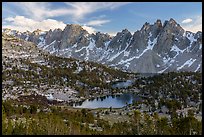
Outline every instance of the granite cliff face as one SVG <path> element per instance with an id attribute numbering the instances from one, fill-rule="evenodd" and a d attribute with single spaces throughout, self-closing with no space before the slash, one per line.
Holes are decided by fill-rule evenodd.
<path id="1" fill-rule="evenodd" d="M 136 72 L 143 73 L 160 73 L 174 71 L 202 71 L 202 32 L 193 33 L 185 30 L 172 18 L 170 20 L 166 21 L 162 24 L 161 20 L 157 20 L 154 24 L 150 24 L 146 22 L 141 29 L 132 34 L 126 29 L 119 32 L 113 38 L 109 35 L 98 32 L 95 34 L 90 34 L 79 25 L 73 25 L 75 24 L 67 25 L 63 30 L 59 29 L 51 30 L 44 32 L 37 30 L 33 32 L 25 32 L 23 33 L 16 31 L 5 29 L 1 32 L 17 36 L 28 41 L 34 42 L 38 47 L 43 49 L 57 56 L 70 57 L 76 58 L 81 60 L 92 61 L 108 65 L 109 66 L 119 68 L 126 71 Z"/>

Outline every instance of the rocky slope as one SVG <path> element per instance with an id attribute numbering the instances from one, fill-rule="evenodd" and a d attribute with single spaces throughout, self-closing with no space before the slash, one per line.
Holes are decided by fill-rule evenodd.
<path id="1" fill-rule="evenodd" d="M 160 73 L 174 71 L 202 71 L 202 32 L 193 33 L 185 30 L 172 18 L 168 21 L 166 21 L 162 24 L 161 20 L 157 20 L 154 24 L 145 23 L 140 30 L 137 30 L 133 35 L 126 29 L 119 32 L 114 37 L 110 37 L 108 34 L 104 34 L 99 32 L 95 34 L 90 34 L 79 25 L 73 25 L 75 24 L 67 25 L 63 30 L 59 29 L 51 30 L 44 32 L 37 30 L 33 32 L 25 32 L 23 33 L 7 29 L 2 30 L 3 33 L 14 35 L 25 40 L 33 42 L 38 45 L 38 47 L 51 53 L 58 56 L 67 57 L 71 57 L 82 60 L 88 61 L 92 61 L 108 65 L 114 67 L 119 68 L 125 71 L 137 72 L 142 73 Z"/>
<path id="2" fill-rule="evenodd" d="M 67 102 L 78 101 L 85 98 L 90 98 L 94 96 L 104 95 L 113 93 L 115 90 L 111 88 L 111 83 L 115 81 L 122 80 L 132 79 L 137 75 L 123 72 L 122 71 L 107 67 L 103 65 L 92 62 L 80 61 L 76 59 L 72 58 L 64 58 L 55 56 L 45 51 L 38 48 L 33 42 L 29 42 L 13 36 L 4 34 L 2 36 L 2 100 L 13 99 L 26 99 L 27 101 L 30 99 L 35 102 L 34 96 L 38 98 L 40 95 L 44 100 L 58 101 L 62 102 L 63 101 Z"/>

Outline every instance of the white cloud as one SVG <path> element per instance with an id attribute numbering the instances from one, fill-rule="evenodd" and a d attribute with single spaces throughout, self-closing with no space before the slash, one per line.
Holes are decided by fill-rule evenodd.
<path id="1" fill-rule="evenodd" d="M 98 11 L 107 10 L 114 10 L 120 7 L 129 3 L 130 2 L 65 2 L 65 6 L 57 8 L 53 8 L 51 3 L 47 2 L 14 2 L 13 4 L 18 8 L 22 10 L 26 16 L 21 16 L 9 17 L 3 20 L 5 21 L 3 28 L 7 27 L 21 31 L 27 31 L 25 30 L 33 31 L 37 29 L 46 30 L 52 29 L 59 28 L 63 29 L 66 25 L 62 22 L 52 19 L 50 18 L 62 16 L 68 15 L 66 16 L 70 17 L 71 21 L 76 23 L 78 24 L 82 24 L 83 28 L 87 30 L 90 33 L 96 33 L 96 29 L 92 26 L 100 26 L 106 23 L 110 22 L 110 20 L 104 19 L 100 19 L 104 17 L 104 15 L 97 19 L 89 21 L 86 23 L 83 22 L 83 19 L 88 15 L 94 13 Z"/>
<path id="2" fill-rule="evenodd" d="M 109 32 L 107 33 L 111 36 L 116 36 L 117 32 Z"/>
<path id="3" fill-rule="evenodd" d="M 25 30 L 33 31 L 37 29 L 46 30 L 52 29 L 59 28 L 63 29 L 66 25 L 62 22 L 52 19 L 50 19 L 54 17 L 65 16 L 69 17 L 70 21 L 74 22 L 78 24 L 84 24 L 82 25 L 88 32 L 92 33 L 96 33 L 96 29 L 92 27 L 95 26 L 100 26 L 103 24 L 110 22 L 110 20 L 100 19 L 93 20 L 86 23 L 83 22 L 83 19 L 87 17 L 89 14 L 104 10 L 114 10 L 124 5 L 128 4 L 128 2 L 65 2 L 63 7 L 55 8 L 54 9 L 52 4 L 48 2 L 14 2 L 13 4 L 15 5 L 18 10 L 22 11 L 25 16 L 19 16 L 9 17 L 5 19 L 4 20 L 3 28 L 7 27 L 13 29 L 21 31 L 27 31 Z M 105 17 L 103 16 L 99 16 L 100 18 Z"/>
<path id="4" fill-rule="evenodd" d="M 129 3 L 130 2 L 66 2 L 67 5 L 71 6 L 73 11 L 74 11 L 74 16 L 76 20 L 81 19 L 87 15 L 93 13 L 97 11 L 110 9 L 111 10 L 117 9 L 118 8 Z"/>
<path id="5" fill-rule="evenodd" d="M 65 15 L 70 15 L 74 14 L 74 11 L 70 9 L 66 8 L 53 9 L 51 8 L 51 4 L 46 2 L 18 2 L 20 3 L 15 3 L 16 7 L 17 6 L 24 11 L 26 15 L 27 15 L 31 18 L 37 20 L 43 20 L 51 17 L 55 17 Z"/>
<path id="6" fill-rule="evenodd" d="M 10 25 L 4 25 L 3 28 L 8 28 L 16 30 L 23 32 L 28 30 L 29 31 L 33 31 L 37 29 L 44 30 L 44 31 L 46 30 L 59 28 L 61 29 L 65 29 L 63 28 L 67 25 L 63 23 L 63 22 L 51 19 L 48 19 L 40 21 L 36 21 L 32 19 L 26 18 L 23 16 L 17 16 L 14 18 L 10 17 L 5 19 L 5 21 L 9 22 Z"/>
<path id="7" fill-rule="evenodd" d="M 84 25 L 83 24 L 82 28 L 88 31 L 89 34 L 95 33 L 94 34 L 96 33 L 96 29 L 92 27 Z"/>
<path id="8" fill-rule="evenodd" d="M 183 24 L 192 22 L 193 20 L 189 18 L 182 21 Z"/>
<path id="9" fill-rule="evenodd" d="M 10 17 L 9 17 L 4 20 L 6 21 L 14 21 L 14 18 Z"/>
<path id="10" fill-rule="evenodd" d="M 200 16 L 196 16 L 196 17 L 192 19 L 192 22 L 182 25 L 182 27 L 186 30 L 196 33 L 198 31 L 202 31 L 202 15 L 198 15 Z"/>
<path id="11" fill-rule="evenodd" d="M 46 31 L 46 30 L 59 28 L 63 30 L 65 28 L 66 24 L 63 23 L 63 22 L 51 19 L 48 19 L 40 21 L 36 21 L 32 19 L 26 18 L 23 16 L 17 16 L 14 18 L 10 17 L 3 19 L 6 21 L 10 23 L 10 25 L 6 25 L 2 27 L 5 28 L 9 28 L 15 30 L 17 30 L 23 32 L 27 31 L 27 30 L 32 32 L 33 31 L 38 29 Z M 96 32 L 96 29 L 92 27 L 84 25 L 82 25 L 82 28 L 86 30 L 91 34 Z"/>
<path id="12" fill-rule="evenodd" d="M 110 22 L 110 20 L 91 20 L 93 21 L 89 21 L 87 24 L 87 25 L 94 26 L 101 26 L 103 24 Z"/>
<path id="13" fill-rule="evenodd" d="M 118 8 L 129 3 L 125 2 L 65 2 L 65 7 L 58 8 L 54 9 L 51 7 L 51 3 L 45 2 L 19 2 L 14 4 L 16 5 L 16 6 L 24 11 L 24 13 L 30 17 L 31 18 L 37 20 L 43 20 L 48 18 L 61 16 L 68 15 L 71 17 L 72 17 L 73 21 L 79 21 L 85 17 L 87 15 L 96 12 L 100 10 L 113 10 Z"/>

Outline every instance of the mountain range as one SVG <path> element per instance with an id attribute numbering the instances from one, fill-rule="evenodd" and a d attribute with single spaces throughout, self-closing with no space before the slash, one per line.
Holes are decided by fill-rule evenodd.
<path id="1" fill-rule="evenodd" d="M 135 31 L 133 35 L 131 32 L 125 29 L 113 36 L 99 32 L 94 34 L 90 34 L 84 29 L 80 25 L 74 24 L 67 24 L 64 30 L 58 29 L 46 31 L 36 30 L 32 32 L 27 31 L 25 32 L 21 32 L 13 30 L 7 28 L 2 30 L 2 33 L 13 35 L 17 37 L 34 43 L 41 49 L 47 51 L 51 54 L 58 56 L 69 58 L 70 57 L 75 58 L 81 60 L 95 62 L 99 63 L 104 64 L 111 67 L 118 68 L 124 71 L 140 73 L 161 73 L 175 71 L 191 71 L 195 72 L 199 71 L 202 72 L 202 31 L 195 33 L 189 31 L 185 31 L 173 18 L 163 23 L 159 19 L 153 24 L 145 23 L 140 30 Z"/>

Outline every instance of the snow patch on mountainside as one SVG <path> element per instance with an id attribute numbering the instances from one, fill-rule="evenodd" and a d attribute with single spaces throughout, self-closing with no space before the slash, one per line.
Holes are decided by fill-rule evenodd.
<path id="1" fill-rule="evenodd" d="M 136 58 L 134 57 L 124 60 L 121 60 L 117 65 L 123 64 L 131 61 Z"/>
<path id="2" fill-rule="evenodd" d="M 203 49 L 202 48 L 202 44 L 199 45 L 199 50 Z"/>
<path id="3" fill-rule="evenodd" d="M 77 50 L 75 50 L 75 52 L 79 52 L 87 47 L 82 47 L 81 49 Z"/>
<path id="4" fill-rule="evenodd" d="M 190 59 L 186 61 L 183 65 L 177 68 L 177 70 L 178 70 L 182 69 L 185 65 L 189 65 L 187 66 L 189 67 L 197 60 L 195 59 L 190 58 Z"/>
<path id="5" fill-rule="evenodd" d="M 143 50 L 143 51 L 139 56 L 135 56 L 136 59 L 137 57 L 137 59 L 141 57 L 146 51 L 150 49 L 150 47 L 148 48 L 147 46 L 147 48 Z"/>
<path id="6" fill-rule="evenodd" d="M 93 50 L 95 46 L 95 42 L 91 37 L 90 42 L 87 48 L 87 49 L 92 50 Z"/>
<path id="7" fill-rule="evenodd" d="M 187 33 L 186 36 L 189 40 L 190 42 L 190 46 L 187 47 L 187 51 L 190 51 L 188 50 L 192 47 L 192 43 L 197 41 L 197 39 L 195 39 L 193 33 Z"/>
<path id="8" fill-rule="evenodd" d="M 150 39 L 151 36 L 152 38 L 152 33 L 150 31 L 148 39 L 148 44 L 147 49 L 148 49 L 152 50 L 154 46 L 157 42 L 157 36 L 155 39 L 154 38 L 152 42 Z"/>
<path id="9" fill-rule="evenodd" d="M 27 38 L 26 36 L 25 40 L 28 41 L 29 37 L 27 34 Z"/>
<path id="10" fill-rule="evenodd" d="M 166 58 L 167 57 L 163 57 L 163 61 L 165 65 L 166 64 L 172 59 L 170 57 Z"/>
<path id="11" fill-rule="evenodd" d="M 45 40 L 43 36 L 40 36 L 39 39 L 40 41 L 37 46 L 40 48 L 42 48 L 45 44 Z"/>
<path id="12" fill-rule="evenodd" d="M 157 72 L 158 73 L 162 73 L 167 70 L 170 66 L 169 66 L 164 69 Z"/>
<path id="13" fill-rule="evenodd" d="M 89 45 L 86 47 L 86 54 L 85 61 L 89 60 L 90 52 L 89 54 L 90 50 L 93 50 L 95 46 L 95 42 L 91 37 Z"/>
<path id="14" fill-rule="evenodd" d="M 129 56 L 130 52 L 131 51 L 124 51 L 124 56 Z"/>
<path id="15" fill-rule="evenodd" d="M 107 50 L 109 43 L 112 41 L 106 41 L 108 42 L 104 42 L 104 44 Z"/>
<path id="16" fill-rule="evenodd" d="M 108 61 L 112 61 L 117 57 L 125 51 L 120 51 L 122 52 L 119 52 L 111 57 Z"/>
<path id="17" fill-rule="evenodd" d="M 197 41 L 197 39 L 195 39 L 193 33 L 187 33 L 186 37 L 190 40 L 190 47 L 194 41 Z"/>
<path id="18" fill-rule="evenodd" d="M 179 53 L 183 53 L 186 49 L 182 50 L 180 49 L 174 44 L 171 49 L 170 51 L 175 51 L 176 53 L 176 55 L 172 58 L 176 58 L 179 54 Z"/>
<path id="19" fill-rule="evenodd" d="M 72 47 L 72 48 L 76 48 L 77 47 L 77 43 L 75 43 Z"/>
<path id="20" fill-rule="evenodd" d="M 199 69 L 201 65 L 202 64 L 198 64 L 198 66 L 194 72 L 197 72 Z"/>
<path id="21" fill-rule="evenodd" d="M 129 45 L 126 43 L 126 45 L 125 49 L 112 56 L 108 61 L 112 61 L 116 58 L 121 54 L 124 53 L 125 55 L 123 56 L 127 56 L 127 53 L 129 56 L 129 53 L 127 52 L 126 51 Z M 126 53 L 125 54 L 125 52 L 126 52 Z"/>
<path id="22" fill-rule="evenodd" d="M 55 39 L 53 42 L 48 45 L 47 44 L 44 48 L 43 46 L 43 50 L 47 49 L 49 46 L 53 45 L 56 41 Z"/>

